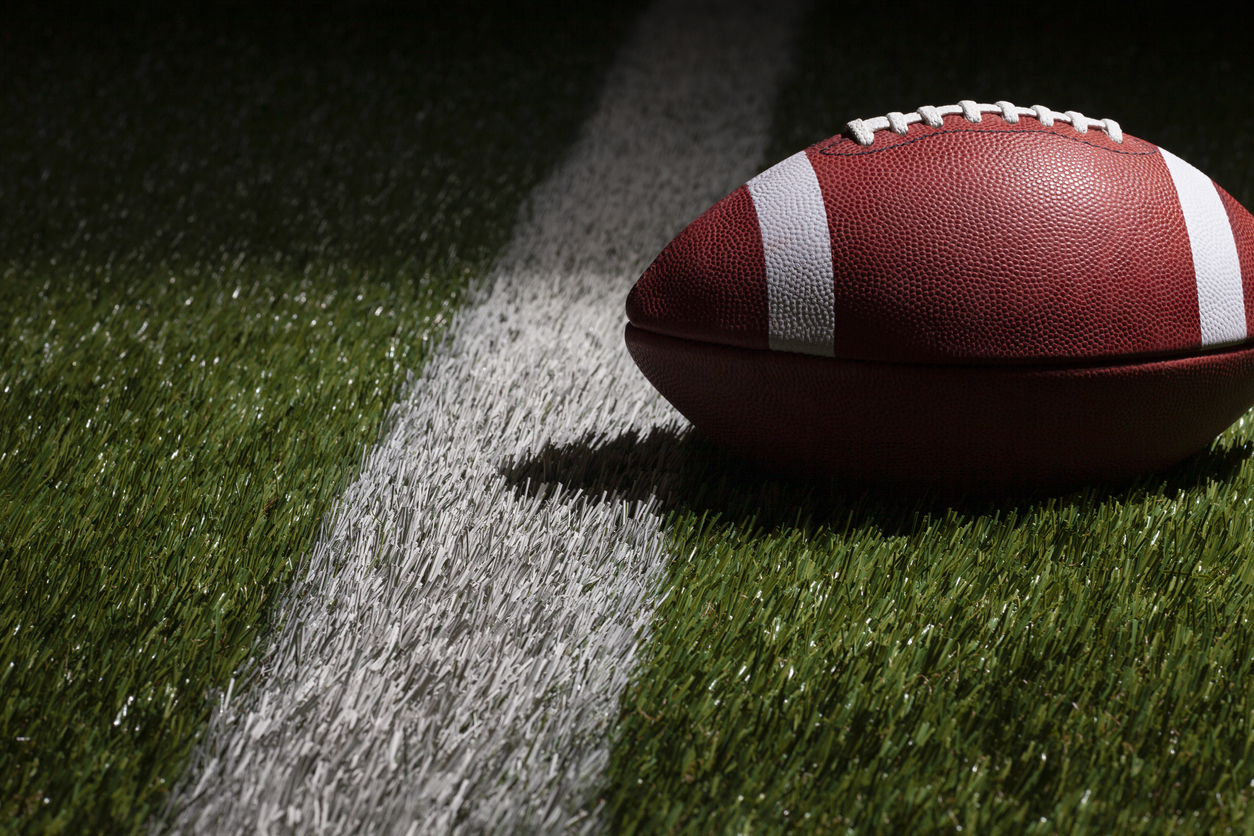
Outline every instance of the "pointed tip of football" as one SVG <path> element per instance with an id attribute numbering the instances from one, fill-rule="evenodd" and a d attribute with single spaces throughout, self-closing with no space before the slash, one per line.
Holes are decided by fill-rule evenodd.
<path id="1" fill-rule="evenodd" d="M 768 325 L 767 284 L 762 242 L 753 200 L 743 185 L 694 220 L 663 250 L 635 284 L 628 297 L 625 309 L 630 322 L 638 328 L 669 336 L 735 346 L 764 349 L 768 348 Z"/>

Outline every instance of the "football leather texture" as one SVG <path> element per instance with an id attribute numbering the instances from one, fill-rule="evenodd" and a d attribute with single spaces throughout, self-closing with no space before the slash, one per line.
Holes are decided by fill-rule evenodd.
<path id="1" fill-rule="evenodd" d="M 722 445 L 771 469 L 875 481 L 936 483 L 954 487 L 1058 486 L 1127 479 L 1169 466 L 1200 450 L 1254 404 L 1254 348 L 1247 345 L 1254 320 L 1254 217 L 1198 169 L 1153 144 L 1122 133 L 1117 123 L 1076 113 L 969 102 L 850 123 L 846 131 L 784 160 L 722 199 L 681 232 L 640 277 L 627 299 L 627 345 L 640 370 L 686 418 Z"/>

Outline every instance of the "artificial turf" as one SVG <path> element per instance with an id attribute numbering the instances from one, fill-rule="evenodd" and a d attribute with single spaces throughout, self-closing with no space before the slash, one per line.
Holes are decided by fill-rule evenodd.
<path id="1" fill-rule="evenodd" d="M 683 466 L 663 479 L 674 558 L 639 670 L 623 701 L 607 792 L 618 833 L 1157 833 L 1254 832 L 1254 593 L 1254 462 L 1249 416 L 1177 469 L 1130 486 L 1085 486 L 1058 496 L 943 497 L 912 489 L 788 484 L 749 470 L 688 436 Z M 822 3 L 803 25 L 794 75 L 779 98 L 767 164 L 838 131 L 848 119 L 970 99 L 1048 105 L 1119 120 L 1126 131 L 1161 144 L 1199 166 L 1246 205 L 1254 205 L 1254 90 L 1232 29 L 1195 30 L 1143 16 L 1107 19 L 1091 9 L 1068 21 L 1043 8 L 1033 20 L 985 19 L 908 7 L 855 9 Z M 625 438 L 626 447 L 659 443 Z"/>
<path id="2" fill-rule="evenodd" d="M 418 29 L 387 16 L 362 29 L 321 13 L 230 27 L 205 17 L 108 14 L 74 29 L 37 23 L 0 36 L 0 410 L 0 829 L 17 832 L 135 832 L 161 803 L 218 690 L 246 671 L 253 642 L 364 444 L 374 441 L 407 371 L 419 367 L 448 310 L 508 236 L 519 201 L 557 157 L 583 118 L 626 12 L 610 20 L 572 6 L 565 15 L 444 13 Z M 688 437 L 682 472 L 664 488 L 675 562 L 619 726 L 608 791 L 615 829 L 626 832 L 926 831 L 1001 832 L 1194 832 L 1250 829 L 1250 594 L 1248 502 L 1254 489 L 1247 424 L 1181 468 L 1131 487 L 1090 487 L 1065 496 L 945 500 L 923 494 L 775 483 Z M 1081 110 L 1176 151 L 1250 206 L 1254 103 L 1232 32 L 1190 32 L 1137 16 L 1136 30 L 920 16 L 914 29 L 893 25 L 899 6 L 863 20 L 825 4 L 803 26 L 797 70 L 780 99 L 768 163 L 833 132 L 847 119 L 968 97 Z"/>
<path id="3" fill-rule="evenodd" d="M 21 18 L 0 37 L 0 494 L 0 832 L 140 832 L 167 795 L 220 690 L 243 687 L 255 641 L 267 625 L 268 605 L 294 575 L 335 494 L 355 472 L 363 446 L 375 440 L 408 375 L 419 368 L 470 280 L 483 273 L 511 231 L 522 200 L 560 156 L 586 116 L 632 9 L 486 4 L 463 10 L 355 5 L 351 18 L 317 4 L 222 24 L 243 8 L 208 4 L 173 13 L 156 6 L 76 9 L 68 25 L 55 14 Z"/>
<path id="4" fill-rule="evenodd" d="M 701 514 L 677 510 L 671 533 L 676 560 L 639 677 L 627 693 L 614 765 L 619 807 L 617 832 L 876 832 L 889 829 L 907 832 L 1210 832 L 1246 822 L 1254 770 L 1249 679 L 1254 673 L 1254 521 L 1248 510 L 1254 488 L 1246 425 L 1164 480 L 1113 491 L 1091 489 L 1052 498 L 947 502 L 931 497 L 757 483 L 773 494 L 766 503 L 753 489 L 754 476 L 728 464 L 724 492 L 711 502 L 697 487 L 678 504 L 702 506 Z M 822 523 L 785 521 L 797 508 L 824 513 Z M 692 483 L 718 479 L 710 467 Z"/>

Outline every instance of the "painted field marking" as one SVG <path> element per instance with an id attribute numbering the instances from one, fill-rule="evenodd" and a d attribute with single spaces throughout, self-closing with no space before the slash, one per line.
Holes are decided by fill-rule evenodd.
<path id="1" fill-rule="evenodd" d="M 312 555 L 308 575 L 281 606 L 285 626 L 265 655 L 254 683 L 221 703 L 190 778 L 171 810 L 174 833 L 268 833 L 271 829 L 316 833 L 586 832 L 601 827 L 595 798 L 608 757 L 608 738 L 666 558 L 660 523 L 651 503 L 518 494 L 500 469 L 545 447 L 586 441 L 590 450 L 625 433 L 683 424 L 634 368 L 621 341 L 625 293 L 644 266 L 685 223 L 752 175 L 766 144 L 771 100 L 781 77 L 795 14 L 778 5 L 663 2 L 648 11 L 610 73 L 597 110 L 564 165 L 538 192 L 479 302 L 455 316 L 446 342 L 399 405 L 386 438 L 367 455 L 361 477 L 344 495 Z"/>

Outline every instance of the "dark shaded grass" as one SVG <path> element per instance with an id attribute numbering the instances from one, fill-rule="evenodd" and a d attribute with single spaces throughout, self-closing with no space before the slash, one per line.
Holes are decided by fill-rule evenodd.
<path id="1" fill-rule="evenodd" d="M 16 17 L 0 41 L 0 453 L 0 830 L 8 832 L 138 832 L 163 800 L 209 711 L 211 694 L 243 672 L 271 601 L 291 577 L 336 492 L 353 476 L 364 445 L 374 440 L 409 371 L 418 369 L 469 279 L 482 273 L 511 230 L 520 202 L 576 135 L 631 11 L 594 12 L 575 4 L 534 8 L 490 4 L 462 11 L 381 6 L 277 8 L 244 23 L 220 24 L 222 3 L 176 13 L 151 3 L 136 11 L 122 5 Z"/>
<path id="2" fill-rule="evenodd" d="M 941 4 L 901 3 L 888 7 L 848 7 L 819 3 L 802 30 L 796 69 L 777 100 L 772 137 L 763 163 L 767 165 L 843 130 L 849 119 L 878 117 L 890 110 L 908 112 L 924 104 L 951 104 L 967 97 L 984 103 L 1004 99 L 1023 107 L 1041 103 L 1055 110 L 1077 110 L 1095 118 L 1114 118 L 1126 132 L 1167 148 L 1200 168 L 1247 207 L 1254 202 L 1254 82 L 1250 72 L 1248 35 L 1235 19 L 1182 7 L 1168 14 L 1101 3 L 1074 4 L 1073 8 L 1031 3 L 1012 13 L 991 4 Z"/>
<path id="3" fill-rule="evenodd" d="M 1253 445 L 1247 417 L 1202 453 L 1171 471 L 1128 486 L 1091 486 L 1061 496 L 945 497 L 908 491 L 780 482 L 723 456 L 694 436 L 594 439 L 516 465 L 520 489 L 556 476 L 637 493 L 663 492 L 675 557 L 638 676 L 625 697 L 608 789 L 617 833 L 907 832 L 1078 833 L 1251 832 L 1254 779 L 1254 625 Z M 1119 120 L 1127 131 L 1170 148 L 1210 174 L 1244 203 L 1254 198 L 1254 90 L 1235 30 L 1191 31 L 1177 22 L 1087 9 L 1068 20 L 1052 7 L 1017 20 L 903 5 L 859 8 L 817 6 L 802 32 L 797 70 L 779 101 L 769 163 L 836 132 L 850 119 L 969 98 L 1046 105 Z M 659 477 L 623 487 L 612 476 L 617 463 L 665 462 Z"/>

